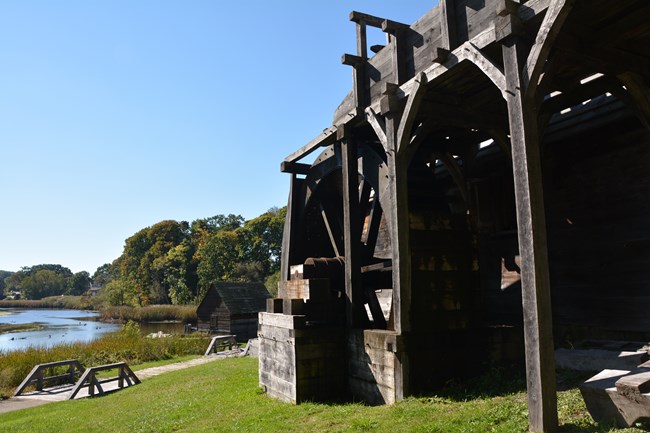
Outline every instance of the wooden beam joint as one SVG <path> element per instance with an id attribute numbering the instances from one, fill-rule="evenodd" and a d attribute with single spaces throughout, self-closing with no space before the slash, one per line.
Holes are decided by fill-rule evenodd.
<path id="1" fill-rule="evenodd" d="M 362 57 L 350 54 L 343 54 L 341 60 L 342 64 L 351 66 L 355 68 L 359 68 L 361 66 L 365 63 L 365 59 L 362 58 Z"/>
<path id="2" fill-rule="evenodd" d="M 385 19 L 356 11 L 352 11 L 349 16 L 350 21 L 354 22 L 358 24 L 363 24 L 368 25 L 372 27 L 378 28 L 382 28 L 382 25 Z"/>
<path id="3" fill-rule="evenodd" d="M 521 20 L 517 14 L 507 14 L 502 16 L 498 15 L 495 19 L 495 39 L 497 42 L 501 42 L 508 38 L 519 37 L 525 35 L 525 29 Z"/>
<path id="4" fill-rule="evenodd" d="M 386 19 L 382 23 L 381 28 L 383 32 L 388 33 L 395 36 L 399 35 L 399 33 L 408 29 L 409 25 L 401 23 Z"/>
<path id="5" fill-rule="evenodd" d="M 521 4 L 513 0 L 499 0 L 496 6 L 496 10 L 497 16 L 503 17 L 509 15 L 517 15 L 519 11 Z"/>
<path id="6" fill-rule="evenodd" d="M 447 49 L 440 47 L 436 47 L 435 53 L 432 62 L 436 63 L 443 64 L 447 61 L 451 53 L 451 51 Z"/>
<path id="7" fill-rule="evenodd" d="M 286 173 L 306 175 L 309 171 L 312 165 L 302 163 L 283 161 L 280 166 L 280 170 L 282 173 Z"/>

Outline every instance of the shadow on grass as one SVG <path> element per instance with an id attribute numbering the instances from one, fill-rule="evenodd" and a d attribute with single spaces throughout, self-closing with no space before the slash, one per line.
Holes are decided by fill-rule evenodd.
<path id="1" fill-rule="evenodd" d="M 454 378 L 449 380 L 439 388 L 430 392 L 424 392 L 417 396 L 425 398 L 432 397 L 439 397 L 448 399 L 454 401 L 462 402 L 470 400 L 509 395 L 515 393 L 526 391 L 526 379 L 524 367 L 517 365 L 499 365 L 487 368 L 480 374 L 475 376 L 458 379 Z"/>
<path id="2" fill-rule="evenodd" d="M 597 373 L 596 371 L 590 372 L 571 370 L 564 369 L 560 369 L 556 371 L 557 391 L 564 391 L 577 388 L 588 379 L 593 376 Z"/>
<path id="3" fill-rule="evenodd" d="M 612 428 L 603 426 L 596 427 L 592 425 L 583 425 L 571 423 L 561 425 L 558 429 L 558 433 L 590 433 L 607 432 Z"/>
<path id="4" fill-rule="evenodd" d="M 476 399 L 510 395 L 514 393 L 526 392 L 526 378 L 525 367 L 518 365 L 500 365 L 491 367 L 481 374 L 477 376 L 460 380 L 454 379 L 447 381 L 443 387 L 431 393 L 427 392 L 420 396 L 424 397 L 438 396 L 457 401 L 464 401 Z M 557 391 L 565 391 L 576 388 L 596 373 L 561 369 L 556 372 Z"/>

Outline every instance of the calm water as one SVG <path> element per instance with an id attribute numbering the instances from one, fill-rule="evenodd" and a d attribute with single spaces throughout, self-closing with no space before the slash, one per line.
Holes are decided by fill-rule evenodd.
<path id="1" fill-rule="evenodd" d="M 0 323 L 7 324 L 15 324 L 38 323 L 45 327 L 41 330 L 35 331 L 0 334 L 0 352 L 7 352 L 25 348 L 31 346 L 44 346 L 49 347 L 63 343 L 84 342 L 96 339 L 107 333 L 116 331 L 120 329 L 120 324 L 108 324 L 95 321 L 98 313 L 76 310 L 21 309 L 0 309 L 0 313 L 11 313 L 0 315 Z"/>

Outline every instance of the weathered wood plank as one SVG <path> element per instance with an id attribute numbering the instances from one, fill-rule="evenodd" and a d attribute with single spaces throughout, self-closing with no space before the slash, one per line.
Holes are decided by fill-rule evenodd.
<path id="1" fill-rule="evenodd" d="M 260 326 L 266 326 L 283 328 L 292 329 L 300 329 L 304 328 L 306 324 L 306 320 L 305 316 L 293 315 L 289 315 L 270 313 L 259 313 L 259 317 L 258 322 Z"/>

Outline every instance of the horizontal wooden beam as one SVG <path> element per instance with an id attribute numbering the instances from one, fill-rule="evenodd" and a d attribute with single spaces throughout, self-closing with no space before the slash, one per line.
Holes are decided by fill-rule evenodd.
<path id="1" fill-rule="evenodd" d="M 305 145 L 299 149 L 295 152 L 287 156 L 284 160 L 286 162 L 295 162 L 299 160 L 308 155 L 317 149 L 321 147 L 328 146 L 336 141 L 336 127 L 332 127 L 325 129 L 322 133 Z"/>
<path id="2" fill-rule="evenodd" d="M 311 165 L 302 163 L 292 162 L 283 161 L 280 166 L 280 171 L 283 173 L 301 174 L 304 175 L 308 174 Z"/>
<path id="3" fill-rule="evenodd" d="M 350 54 L 343 54 L 341 60 L 341 64 L 352 66 L 356 68 L 364 64 L 366 60 L 362 57 Z"/>
<path id="4" fill-rule="evenodd" d="M 383 272 L 392 270 L 392 260 L 388 259 L 381 262 L 370 265 L 368 265 L 361 267 L 361 273 L 373 272 L 378 271 Z"/>
<path id="5" fill-rule="evenodd" d="M 350 20 L 358 24 L 365 24 L 377 28 L 382 28 L 382 25 L 385 20 L 386 19 L 355 11 L 352 11 L 349 16 Z"/>
<path id="6" fill-rule="evenodd" d="M 397 22 L 390 20 L 384 20 L 382 23 L 381 29 L 385 32 L 393 35 L 399 31 L 408 29 L 409 25 Z"/>

